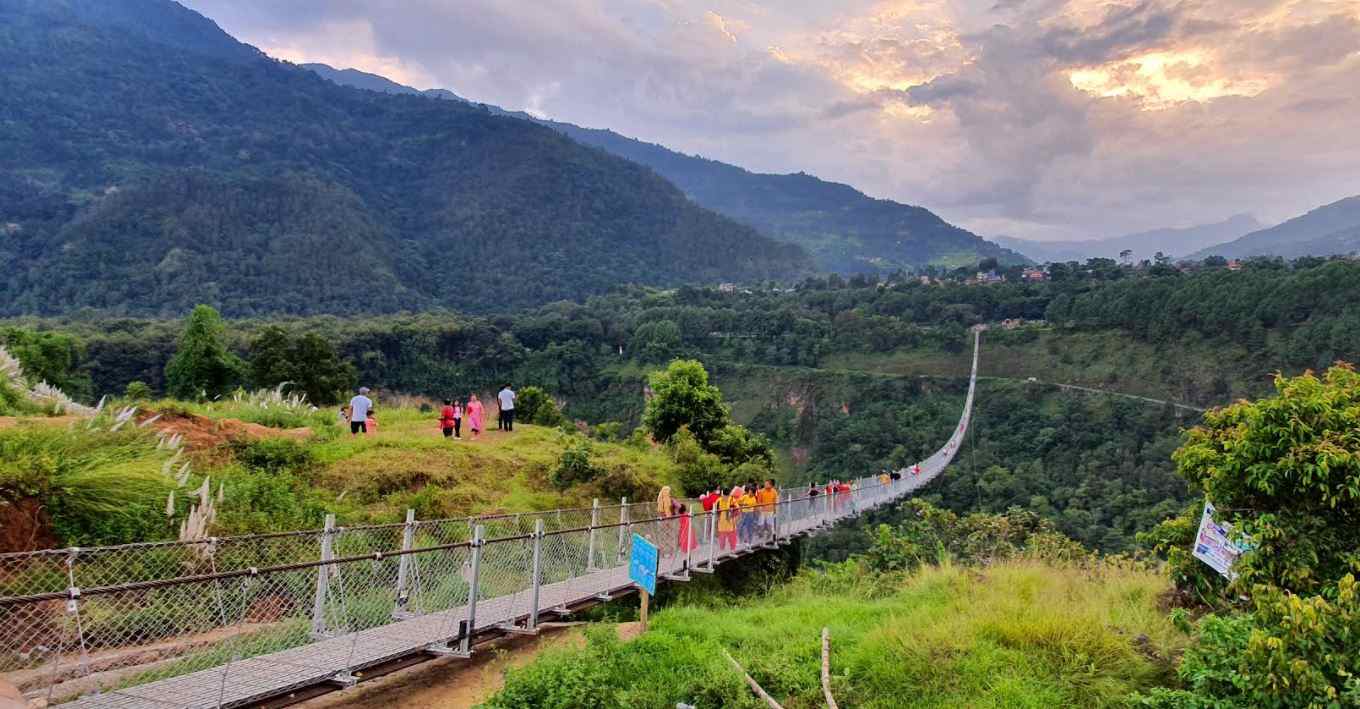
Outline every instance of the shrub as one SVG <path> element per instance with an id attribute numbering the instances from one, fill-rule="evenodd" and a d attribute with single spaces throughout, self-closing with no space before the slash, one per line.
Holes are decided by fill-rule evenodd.
<path id="1" fill-rule="evenodd" d="M 605 442 L 613 442 L 619 440 L 623 423 L 615 421 L 597 424 L 592 427 L 591 436 L 597 440 Z"/>
<path id="2" fill-rule="evenodd" d="M 1355 577 L 1347 574 L 1337 585 L 1335 597 L 1301 596 L 1276 589 L 1262 590 L 1254 599 L 1254 612 L 1229 616 L 1208 615 L 1200 621 L 1198 644 L 1187 651 L 1178 672 L 1187 689 L 1154 691 L 1137 699 L 1138 706 L 1172 709 L 1194 709 L 1225 706 L 1302 707 L 1360 706 L 1360 604 Z"/>
<path id="3" fill-rule="evenodd" d="M 567 448 L 560 456 L 558 466 L 550 475 L 550 482 L 560 490 L 564 490 L 574 485 L 592 482 L 602 472 L 591 461 L 592 447 L 588 441 L 580 441 Z"/>
<path id="4" fill-rule="evenodd" d="M 517 393 L 516 407 L 517 417 L 523 422 L 536 425 L 549 426 L 560 426 L 565 419 L 556 401 L 544 390 L 535 386 L 526 386 Z"/>
<path id="5" fill-rule="evenodd" d="M 124 395 L 126 399 L 136 402 L 145 401 L 152 399 L 154 395 L 151 389 L 145 382 L 139 381 L 133 381 L 128 383 L 125 389 Z"/>
<path id="6" fill-rule="evenodd" d="M 229 446 L 234 458 L 249 469 L 266 472 L 298 472 L 303 471 L 315 464 L 315 457 L 309 448 L 294 440 L 285 438 L 268 438 L 264 439 L 238 439 L 231 442 Z"/>

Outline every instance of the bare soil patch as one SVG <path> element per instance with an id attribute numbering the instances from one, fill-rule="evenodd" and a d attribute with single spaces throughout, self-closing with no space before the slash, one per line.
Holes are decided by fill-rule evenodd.
<path id="1" fill-rule="evenodd" d="M 545 627 L 539 637 L 509 637 L 479 648 L 471 659 L 443 658 L 423 663 L 359 685 L 354 688 L 326 695 L 298 705 L 304 709 L 329 709 L 336 706 L 351 709 L 388 709 L 392 707 L 407 709 L 468 709 L 486 701 L 503 687 L 506 670 L 526 665 L 547 649 L 561 647 L 583 647 L 585 640 L 580 627 L 550 629 Z"/>

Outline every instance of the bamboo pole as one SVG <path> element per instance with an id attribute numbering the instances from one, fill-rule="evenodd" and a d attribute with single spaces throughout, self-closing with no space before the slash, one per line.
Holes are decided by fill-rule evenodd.
<path id="1" fill-rule="evenodd" d="M 832 694 L 830 680 L 830 657 L 829 628 L 824 627 L 822 631 L 822 657 L 821 680 L 825 698 L 828 709 L 838 709 L 838 706 Z"/>
<path id="2" fill-rule="evenodd" d="M 781 705 L 767 693 L 760 686 L 741 666 L 731 655 L 726 649 L 723 649 L 723 654 L 729 662 L 743 677 L 748 685 L 757 696 L 765 701 L 771 709 L 784 709 Z"/>

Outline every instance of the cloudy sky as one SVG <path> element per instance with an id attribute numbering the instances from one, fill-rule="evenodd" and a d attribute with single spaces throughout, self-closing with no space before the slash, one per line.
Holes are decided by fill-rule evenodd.
<path id="1" fill-rule="evenodd" d="M 1215 221 L 1245 211 L 1271 223 L 1360 191 L 1360 0 L 571 0 L 180 0 L 217 21 L 227 31 L 279 58 L 363 69 L 421 88 L 445 87 L 471 99 L 617 132 L 762 171 L 808 173 L 854 185 L 872 195 L 922 205 L 981 234 L 1042 238 L 1086 238 Z"/>

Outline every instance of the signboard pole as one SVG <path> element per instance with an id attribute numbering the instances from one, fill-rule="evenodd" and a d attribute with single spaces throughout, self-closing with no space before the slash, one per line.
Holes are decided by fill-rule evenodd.
<path id="1" fill-rule="evenodd" d="M 648 630 L 649 616 L 649 601 L 650 595 L 646 589 L 641 589 L 641 609 L 640 613 L 642 628 L 644 633 Z"/>

